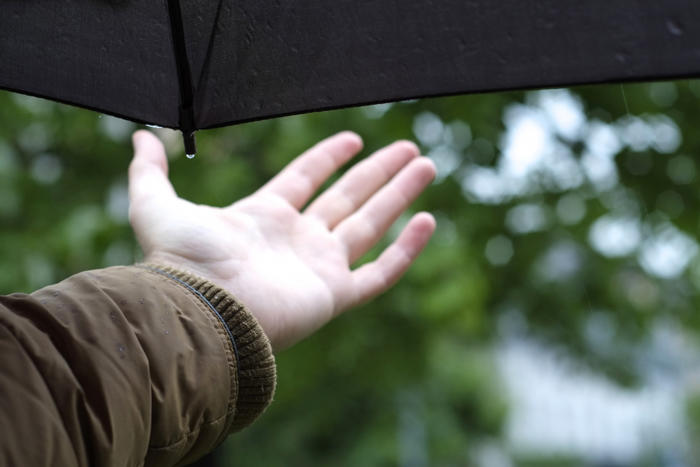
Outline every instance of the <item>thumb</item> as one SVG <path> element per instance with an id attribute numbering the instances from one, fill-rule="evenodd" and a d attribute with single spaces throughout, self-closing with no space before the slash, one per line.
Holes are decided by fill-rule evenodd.
<path id="1" fill-rule="evenodd" d="M 175 197 L 176 193 L 168 178 L 168 163 L 163 144 L 153 133 L 143 130 L 133 133 L 132 140 L 134 148 L 134 156 L 129 167 L 129 196 L 131 203 L 154 197 Z"/>

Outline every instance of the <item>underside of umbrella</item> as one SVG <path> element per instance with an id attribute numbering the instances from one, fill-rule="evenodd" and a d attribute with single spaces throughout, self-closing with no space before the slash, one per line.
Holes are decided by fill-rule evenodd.
<path id="1" fill-rule="evenodd" d="M 319 0 L 276 2 L 253 0 L 164 0 L 145 2 L 130 0 L 4 0 L 0 6 L 0 88 L 57 100 L 140 122 L 181 129 L 186 135 L 201 129 L 290 114 L 421 97 L 500 90 L 594 83 L 700 76 L 700 5 L 697 0 L 668 0 L 664 2 L 551 0 L 528 2 L 516 0 L 371 1 Z"/>

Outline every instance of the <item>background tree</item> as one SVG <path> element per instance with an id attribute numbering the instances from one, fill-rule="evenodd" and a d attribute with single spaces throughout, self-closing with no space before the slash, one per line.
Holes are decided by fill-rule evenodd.
<path id="1" fill-rule="evenodd" d="M 659 326 L 671 327 L 692 341 L 700 329 L 698 294 L 700 263 L 696 256 L 699 197 L 696 160 L 700 150 L 700 83 L 683 82 L 601 86 L 441 98 L 289 117 L 199 133 L 199 155 L 191 161 L 182 156 L 179 134 L 158 129 L 168 144 L 173 184 L 182 196 L 196 202 L 222 206 L 253 191 L 306 147 L 334 132 L 350 128 L 364 137 L 366 154 L 401 137 L 415 140 L 438 165 L 438 180 L 414 206 L 437 214 L 438 233 L 416 264 L 394 290 L 367 306 L 342 316 L 313 337 L 278 355 L 279 383 L 275 403 L 253 427 L 227 441 L 218 456 L 235 458 L 235 465 L 461 465 L 472 462 L 474 453 L 484 442 L 502 443 L 509 408 L 494 361 L 494 344 L 526 335 L 570 356 L 583 366 L 626 386 L 641 385 L 648 376 L 654 335 Z M 131 156 L 129 137 L 136 126 L 125 121 L 24 96 L 0 94 L 0 292 L 30 291 L 84 269 L 135 262 L 141 257 L 127 221 L 126 169 Z M 545 465 L 543 458 L 526 465 Z"/>

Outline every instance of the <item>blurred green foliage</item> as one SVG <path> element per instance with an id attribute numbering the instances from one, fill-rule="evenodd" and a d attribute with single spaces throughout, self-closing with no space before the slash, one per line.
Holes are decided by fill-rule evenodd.
<path id="1" fill-rule="evenodd" d="M 693 335 L 699 331 L 698 294 L 700 263 L 692 253 L 680 273 L 663 276 L 645 267 L 639 255 L 645 241 L 669 225 L 696 241 L 700 195 L 695 174 L 700 146 L 700 83 L 692 82 L 579 87 L 571 91 L 588 119 L 624 132 L 624 122 L 649 121 L 664 115 L 676 125 L 682 138 L 670 151 L 650 144 L 621 144 L 611 159 L 617 175 L 612 184 L 600 187 L 588 172 L 581 183 L 562 188 L 539 172 L 530 174 L 532 188 L 487 202 L 465 189 L 465 180 L 479 168 L 497 170 L 503 161 L 508 109 L 535 104 L 539 92 L 516 92 L 432 99 L 282 118 L 198 133 L 199 154 L 192 161 L 184 158 L 177 133 L 156 129 L 168 146 L 172 182 L 180 195 L 196 202 L 223 206 L 253 191 L 309 145 L 339 130 L 352 129 L 364 137 L 365 155 L 399 138 L 415 139 L 422 123 L 439 122 L 439 141 L 428 131 L 419 141 L 423 150 L 439 158 L 438 148 L 458 157 L 439 161 L 450 166 L 413 208 L 435 212 L 439 231 L 418 262 L 392 291 L 370 304 L 346 314 L 294 348 L 278 355 L 279 383 L 275 403 L 253 427 L 229 439 L 221 452 L 237 465 L 466 465 L 483 442 L 500 444 L 508 409 L 491 346 L 504 332 L 534 336 L 570 354 L 584 364 L 624 385 L 636 385 L 644 376 L 644 351 L 656 322 L 672 321 Z M 27 292 L 82 270 L 138 261 L 141 255 L 127 222 L 126 171 L 131 155 L 129 135 L 137 126 L 111 117 L 22 96 L 0 92 L 0 293 Z M 606 255 L 590 240 L 594 224 L 606 214 L 637 219 L 643 239 L 627 253 Z M 586 136 L 554 137 L 580 163 L 587 155 Z M 538 228 L 521 230 L 510 221 L 519 214 L 544 216 Z M 564 251 L 564 272 L 549 260 Z M 544 460 L 523 459 L 522 465 L 547 465 Z M 652 127 L 643 125 L 640 138 Z"/>

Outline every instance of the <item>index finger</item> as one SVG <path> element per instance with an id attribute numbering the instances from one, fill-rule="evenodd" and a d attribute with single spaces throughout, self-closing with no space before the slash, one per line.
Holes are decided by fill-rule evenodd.
<path id="1" fill-rule="evenodd" d="M 308 201 L 319 187 L 339 168 L 362 149 L 362 140 L 358 135 L 352 132 L 346 131 L 337 134 L 321 141 L 305 152 L 289 164 L 278 174 L 262 187 L 259 192 L 273 193 L 283 198 L 296 208 L 301 209 Z"/>

